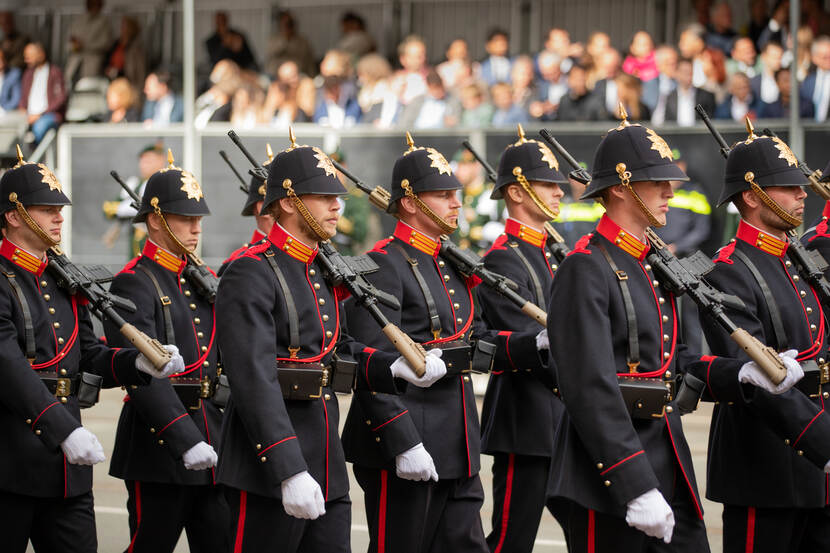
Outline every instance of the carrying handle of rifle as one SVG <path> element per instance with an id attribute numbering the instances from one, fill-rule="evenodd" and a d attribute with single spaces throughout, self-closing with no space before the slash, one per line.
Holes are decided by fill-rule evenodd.
<path id="1" fill-rule="evenodd" d="M 422 377 L 425 372 L 425 362 L 426 352 L 421 344 L 416 342 L 393 323 L 389 322 L 382 329 L 383 333 L 392 344 L 405 359 L 418 377 Z"/>
<path id="2" fill-rule="evenodd" d="M 331 161 L 335 168 L 355 184 L 355 186 L 368 195 L 370 202 L 377 208 L 385 213 L 387 209 L 392 195 L 384 188 L 380 186 L 376 186 L 372 188 L 358 178 L 341 164 L 333 159 Z"/>
<path id="3" fill-rule="evenodd" d="M 783 381 L 787 374 L 787 368 L 783 361 L 772 347 L 765 345 L 742 328 L 738 328 L 729 335 L 749 356 L 764 372 L 773 384 L 778 385 Z"/>
<path id="4" fill-rule="evenodd" d="M 144 355 L 156 369 L 161 370 L 172 358 L 172 354 L 166 350 L 158 340 L 151 338 L 146 334 L 138 329 L 130 323 L 125 322 L 119 329 L 122 334 L 128 339 L 130 343 Z"/>

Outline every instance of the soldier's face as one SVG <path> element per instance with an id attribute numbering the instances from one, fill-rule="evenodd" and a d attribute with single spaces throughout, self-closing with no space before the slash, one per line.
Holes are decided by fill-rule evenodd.
<path id="1" fill-rule="evenodd" d="M 170 229 L 179 241 L 189 249 L 192 250 L 198 245 L 199 237 L 201 233 L 201 216 L 187 216 L 171 214 L 164 214 Z M 169 248 L 167 249 L 175 250 L 175 248 Z"/>
<path id="2" fill-rule="evenodd" d="M 645 205 L 661 224 L 665 224 L 666 220 L 666 215 L 669 209 L 668 202 L 674 195 L 672 188 L 671 183 L 667 181 L 639 181 L 632 184 L 633 189 L 639 196 Z M 634 199 L 631 197 L 631 205 L 634 206 Z"/>
<path id="3" fill-rule="evenodd" d="M 64 206 L 28 206 L 27 210 L 34 221 L 42 229 L 56 242 L 61 242 L 61 237 L 62 226 L 64 219 L 62 212 Z M 25 227 L 26 231 L 34 233 L 27 227 Z"/>
<path id="4" fill-rule="evenodd" d="M 440 191 L 431 191 L 418 193 L 419 197 L 429 208 L 450 225 L 457 225 L 459 210 L 462 205 L 459 199 L 459 195 L 457 190 L 444 190 Z M 435 223 L 419 210 L 415 213 L 422 219 L 421 224 L 425 225 L 428 230 L 427 234 L 438 236 L 442 232 Z"/>
<path id="5" fill-rule="evenodd" d="M 549 209 L 555 213 L 559 213 L 560 199 L 564 196 L 564 192 L 558 184 L 538 181 L 531 181 L 530 183 L 536 193 L 542 201 Z M 545 219 L 548 218 L 542 214 Z"/>
<path id="6" fill-rule="evenodd" d="M 796 218 L 802 218 L 804 210 L 804 200 L 807 194 L 802 187 L 798 186 L 785 187 L 777 186 L 763 188 L 764 192 L 786 212 Z M 762 222 L 769 227 L 783 231 L 791 230 L 793 227 L 784 221 L 769 208 L 765 204 L 761 203 L 760 217 Z"/>
<path id="7" fill-rule="evenodd" d="M 340 216 L 340 204 L 336 195 L 310 195 L 302 195 L 302 200 L 313 217 L 330 236 L 334 236 L 336 233 L 337 223 Z M 311 232 L 311 236 L 315 235 Z"/>

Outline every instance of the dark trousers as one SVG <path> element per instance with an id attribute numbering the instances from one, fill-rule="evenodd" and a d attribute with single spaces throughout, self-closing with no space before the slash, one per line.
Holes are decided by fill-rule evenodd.
<path id="1" fill-rule="evenodd" d="M 742 506 L 724 505 L 723 514 L 723 553 L 763 553 L 768 552 L 809 553 L 830 553 L 830 508 L 808 509 L 786 508 L 757 508 Z"/>
<path id="2" fill-rule="evenodd" d="M 131 541 L 126 551 L 130 553 L 164 553 L 173 551 L 180 537 L 182 530 L 186 532 L 189 548 L 192 553 L 225 553 L 228 548 L 228 509 L 221 486 L 190 486 L 133 481 L 125 481 L 129 496 L 127 503 Z"/>
<path id="3" fill-rule="evenodd" d="M 278 552 L 283 553 L 350 553 L 351 502 L 348 495 L 325 503 L 326 514 L 315 520 L 299 519 L 286 514 L 281 499 L 266 497 L 231 488 L 226 488 L 226 496 L 230 511 L 231 527 L 230 531 L 231 539 L 229 552 L 238 553 Z"/>
<path id="4" fill-rule="evenodd" d="M 550 457 L 530 456 L 502 453 L 495 453 L 493 465 L 493 501 L 492 530 L 486 539 L 491 553 L 532 553 L 543 510 L 547 507 L 563 528 L 566 523 L 566 516 L 559 507 L 559 502 L 548 501 L 547 492 L 547 484 L 550 467 Z"/>
<path id="5" fill-rule="evenodd" d="M 30 540 L 36 553 L 95 553 L 97 549 L 97 539 L 92 492 L 69 498 L 45 498 L 26 496 L 0 490 L 0 550 L 10 553 L 24 553 Z"/>
<path id="6" fill-rule="evenodd" d="M 421 482 L 399 479 L 393 471 L 366 468 L 354 465 L 355 477 L 364 492 L 366 514 L 370 537 L 369 553 L 488 553 L 480 516 L 484 495 L 478 474 L 468 478 Z"/>

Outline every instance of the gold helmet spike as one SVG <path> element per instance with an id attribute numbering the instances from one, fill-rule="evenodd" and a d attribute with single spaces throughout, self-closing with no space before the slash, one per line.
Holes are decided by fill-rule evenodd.
<path id="1" fill-rule="evenodd" d="M 295 133 L 294 135 L 293 127 L 289 126 L 289 138 L 290 144 L 289 149 L 293 149 L 297 147 Z"/>
<path id="2" fill-rule="evenodd" d="M 516 143 L 519 144 L 527 142 L 527 141 L 523 127 L 520 123 L 518 124 L 517 125 L 517 131 L 519 139 L 520 140 Z"/>
<path id="3" fill-rule="evenodd" d="M 626 110 L 622 102 L 619 102 L 618 109 L 619 113 L 619 117 L 621 120 L 621 126 L 629 126 L 630 124 L 627 119 L 628 115 Z"/>
<path id="4" fill-rule="evenodd" d="M 408 147 L 408 152 L 413 151 L 415 148 L 414 141 L 412 136 L 409 131 L 406 131 L 405 135 Z"/>
<path id="5" fill-rule="evenodd" d="M 18 159 L 18 164 L 21 165 L 25 163 L 23 155 L 20 147 L 18 143 L 16 146 L 17 157 Z"/>
<path id="6" fill-rule="evenodd" d="M 748 135 L 748 139 L 746 140 L 753 140 L 759 137 L 754 133 L 754 126 L 749 117 L 750 116 L 746 116 L 745 119 L 746 128 Z"/>
<path id="7" fill-rule="evenodd" d="M 169 169 L 174 167 L 174 161 L 175 161 L 173 156 L 172 151 L 169 147 L 168 149 L 168 154 L 167 156 Z"/>
<path id="8" fill-rule="evenodd" d="M 269 162 L 273 160 L 274 156 L 274 154 L 271 146 L 270 143 L 266 143 L 266 154 Z"/>

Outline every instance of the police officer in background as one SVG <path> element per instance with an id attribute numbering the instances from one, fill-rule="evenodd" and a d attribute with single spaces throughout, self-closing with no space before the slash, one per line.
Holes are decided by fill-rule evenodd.
<path id="1" fill-rule="evenodd" d="M 363 489 L 370 536 L 369 551 L 422 552 L 441 551 L 488 552 L 479 513 L 483 500 L 483 490 L 478 474 L 480 467 L 480 430 L 469 366 L 484 357 L 484 371 L 488 371 L 495 351 L 495 366 L 540 371 L 547 369 L 538 350 L 547 350 L 545 331 L 501 332 L 487 329 L 475 312 L 473 297 L 474 279 L 466 280 L 440 252 L 440 235 L 454 232 L 462 205 L 458 198 L 459 183 L 443 155 L 433 148 L 416 147 L 408 135 L 409 148 L 394 164 L 389 209 L 399 220 L 392 237 L 377 244 L 369 254 L 381 269 L 366 277 L 378 288 L 400 299 L 400 311 L 383 308 L 386 315 L 414 340 L 429 348 L 444 348 L 442 358 L 447 364 L 447 376 L 426 390 L 410 386 L 398 396 L 363 391 L 355 395 L 342 436 L 348 461 L 354 462 L 355 477 Z M 389 349 L 358 305 L 347 304 L 349 327 L 355 337 L 374 347 Z"/>
<path id="2" fill-rule="evenodd" d="M 757 136 L 753 133 L 733 147 L 727 159 L 724 186 L 719 203 L 732 202 L 742 215 L 735 238 L 718 252 L 715 269 L 706 277 L 717 288 L 741 298 L 746 308 L 730 313 L 734 322 L 762 341 L 802 363 L 805 375 L 795 388 L 782 394 L 766 378 L 741 370 L 741 382 L 749 382 L 757 387 L 720 379 L 713 369 L 705 374 L 707 398 L 715 403 L 710 430 L 707 488 L 707 498 L 723 504 L 723 548 L 724 552 L 830 551 L 830 499 L 826 471 L 830 469 L 830 418 L 823 409 L 830 390 L 826 377 L 828 353 L 827 324 L 819 299 L 791 260 L 787 232 L 801 224 L 806 194 L 802 187 L 807 183 L 789 146 L 776 137 Z M 714 354 L 742 357 L 744 352 L 723 331 L 702 321 L 706 338 Z"/>
<path id="3" fill-rule="evenodd" d="M 145 385 L 150 380 L 145 373 L 162 378 L 182 367 L 181 357 L 176 354 L 161 372 L 155 370 L 146 358 L 133 349 L 112 349 L 97 340 L 84 299 L 65 292 L 47 270 L 46 250 L 60 243 L 63 220 L 62 207 L 71 204 L 58 179 L 46 165 L 25 162 L 21 156 L 17 164 L 0 178 L 0 227 L 3 233 L 0 249 L 0 358 L 4 379 L 0 392 L 0 417 L 4 451 L 0 459 L 0 527 L 6 552 L 24 553 L 30 539 L 36 552 L 62 551 L 92 553 L 98 550 L 93 503 L 91 465 L 104 461 L 104 450 L 96 437 L 81 424 L 79 396 L 82 375 L 99 377 L 104 387 Z"/>
<path id="4" fill-rule="evenodd" d="M 211 385 L 216 377 L 218 356 L 215 345 L 214 307 L 182 274 L 189 261 L 185 255 L 197 248 L 203 216 L 210 214 L 201 187 L 191 173 L 174 165 L 169 153 L 169 165 L 148 178 L 135 221 L 147 223 L 148 238 L 141 255 L 128 263 L 112 281 L 111 292 L 132 300 L 138 308 L 134 313 L 121 313 L 124 318 L 149 335 L 177 345 L 185 363 L 184 370 L 165 381 L 155 381 L 148 386 L 139 388 L 129 387 L 118 425 L 110 470 L 112 476 L 123 479 L 127 488 L 130 531 L 130 550 L 136 552 L 172 552 L 184 528 L 192 552 L 222 551 L 226 549 L 228 512 L 221 488 L 216 486 L 214 475 L 222 416 L 219 407 L 210 400 Z M 104 322 L 108 341 L 114 345 L 125 345 L 126 340 L 111 322 Z"/>
<path id="5" fill-rule="evenodd" d="M 482 411 L 482 452 L 493 455 L 493 500 L 492 531 L 486 538 L 491 551 L 532 552 L 540 520 L 547 501 L 547 481 L 553 449 L 553 429 L 564 407 L 553 392 L 554 384 L 547 374 L 542 378 L 521 366 L 494 366 L 490 375 Z M 559 170 L 557 161 L 550 149 L 539 141 L 526 139 L 520 126 L 518 142 L 508 146 L 500 159 L 497 182 L 490 197 L 504 200 L 508 214 L 503 231 L 484 258 L 487 268 L 510 279 L 519 286 L 518 294 L 548 311 L 548 301 L 556 263 L 547 247 L 544 224 L 557 216 L 563 192 L 560 186 L 568 180 Z M 519 331 L 532 327 L 544 330 L 542 326 L 531 322 L 520 309 L 489 288 L 476 287 L 483 318 L 489 328 Z M 556 515 L 555 507 L 551 505 L 551 511 Z"/>
<path id="6" fill-rule="evenodd" d="M 557 370 L 557 383 L 567 411 L 556 430 L 550 493 L 570 504 L 567 528 L 571 552 L 668 551 L 699 552 L 709 550 L 690 452 L 674 402 L 666 403 L 666 388 L 677 375 L 708 364 L 678 341 L 674 297 L 666 290 L 645 260 L 650 246 L 644 234 L 649 227 L 664 225 L 672 192 L 670 181 L 688 178 L 673 162 L 671 149 L 653 130 L 624 121 L 609 131 L 596 149 L 591 182 L 583 198 L 601 198 L 607 210 L 593 233 L 583 238 L 559 268 L 553 282 L 548 323 L 552 356 Z M 710 361 L 711 369 L 736 383 L 741 362 L 718 358 Z"/>
<path id="7" fill-rule="evenodd" d="M 281 551 L 286 552 L 323 553 L 350 552 L 351 508 L 344 455 L 338 434 L 338 404 L 335 391 L 350 392 L 352 379 L 341 385 L 341 362 L 352 359 L 357 363 L 358 385 L 392 393 L 398 392 L 392 376 L 402 377 L 417 386 L 426 386 L 445 372 L 440 358 L 428 354 L 425 375 L 419 379 L 402 357 L 366 347 L 341 334 L 339 304 L 346 294 L 325 282 L 317 244 L 334 234 L 339 214 L 338 196 L 346 193 L 329 158 L 318 148 L 295 145 L 291 132 L 292 145 L 277 155 L 269 168 L 263 212 L 272 214 L 276 221 L 266 240 L 252 246 L 232 261 L 221 278 L 217 299 L 217 334 L 232 392 L 225 414 L 217 480 L 225 485 L 231 513 L 231 542 L 235 552 Z M 333 368 L 335 349 L 339 360 Z"/>

